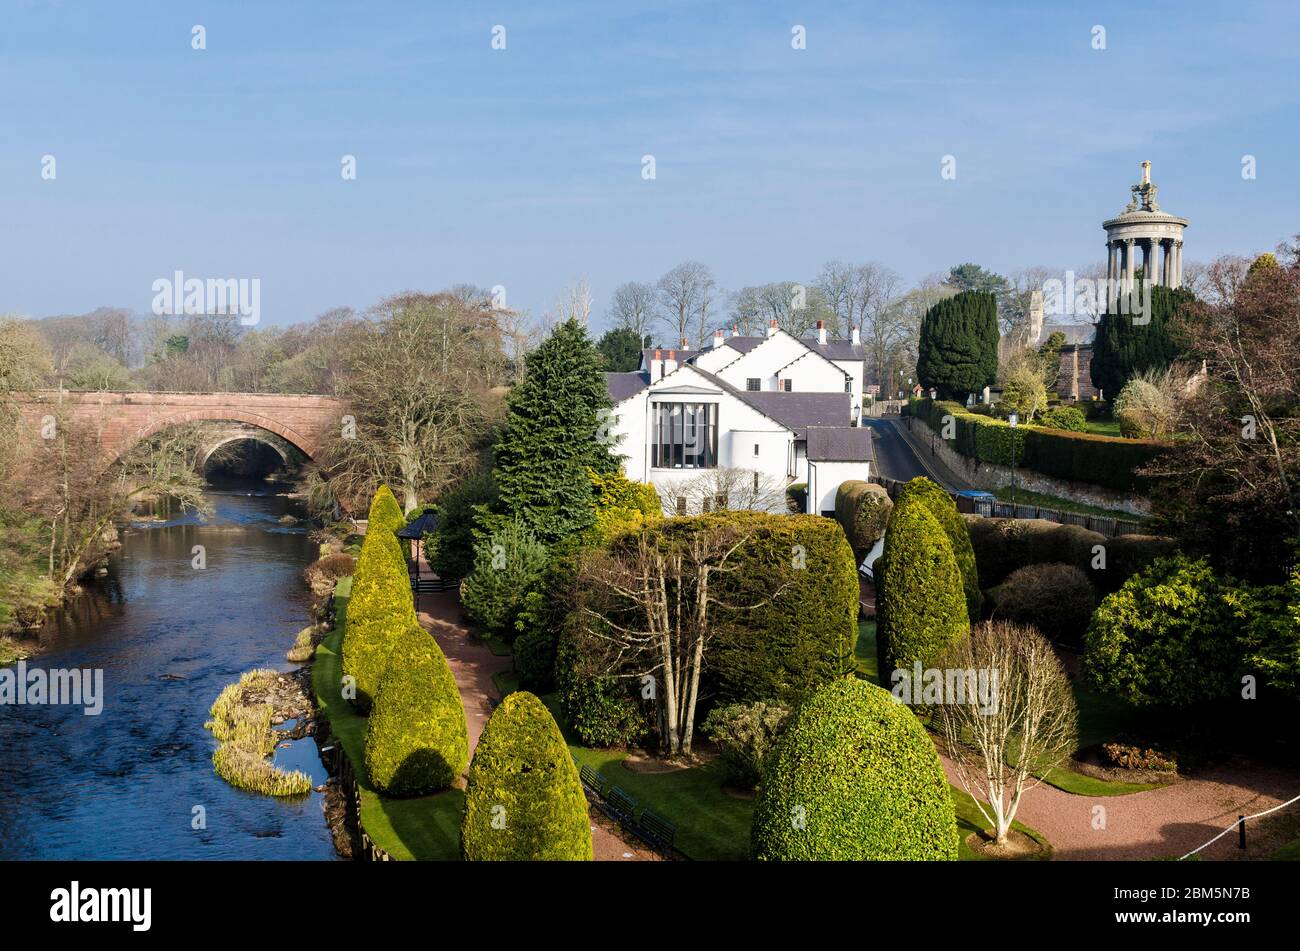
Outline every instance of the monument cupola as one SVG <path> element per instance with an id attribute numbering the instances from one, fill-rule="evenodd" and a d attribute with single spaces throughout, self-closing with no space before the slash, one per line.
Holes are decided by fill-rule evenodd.
<path id="1" fill-rule="evenodd" d="M 1130 187 L 1131 199 L 1119 215 L 1102 223 L 1107 236 L 1107 277 L 1117 285 L 1130 290 L 1133 286 L 1137 262 L 1136 253 L 1141 252 L 1144 278 L 1152 283 L 1173 288 L 1181 286 L 1183 235 L 1189 220 L 1163 211 L 1157 200 L 1157 186 L 1151 181 L 1151 161 L 1143 161 L 1141 182 Z"/>

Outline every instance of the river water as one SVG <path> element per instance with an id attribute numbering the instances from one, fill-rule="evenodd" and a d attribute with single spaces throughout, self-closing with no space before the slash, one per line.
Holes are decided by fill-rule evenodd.
<path id="1" fill-rule="evenodd" d="M 316 553 L 304 530 L 277 524 L 295 504 L 264 482 L 215 488 L 207 495 L 217 511 L 202 522 L 191 515 L 156 526 L 127 526 L 106 578 L 49 622 L 41 633 L 42 653 L 27 666 L 103 669 L 103 710 L 99 716 L 86 716 L 82 707 L 0 705 L 0 859 L 334 859 L 319 793 L 297 800 L 281 800 L 236 790 L 217 777 L 210 762 L 215 743 L 203 727 L 208 709 L 221 689 L 251 667 L 291 668 L 284 658 L 296 632 L 310 622 L 310 594 L 300 574 Z M 276 754 L 277 764 L 306 771 L 318 786 L 326 777 L 309 737 Z M 194 568 L 194 545 L 205 548 L 206 568 Z"/>

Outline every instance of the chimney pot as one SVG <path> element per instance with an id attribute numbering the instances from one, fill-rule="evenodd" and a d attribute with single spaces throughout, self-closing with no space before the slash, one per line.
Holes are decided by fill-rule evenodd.
<path id="1" fill-rule="evenodd" d="M 774 335 L 778 329 L 778 322 L 776 318 L 772 318 L 769 323 L 767 334 L 769 336 Z"/>
<path id="2" fill-rule="evenodd" d="M 818 332 L 819 345 L 825 345 L 827 342 L 827 331 L 823 320 L 816 320 L 816 328 Z"/>
<path id="3" fill-rule="evenodd" d="M 854 324 L 851 331 L 851 341 L 853 345 L 860 345 L 861 341 L 860 334 L 860 327 Z"/>

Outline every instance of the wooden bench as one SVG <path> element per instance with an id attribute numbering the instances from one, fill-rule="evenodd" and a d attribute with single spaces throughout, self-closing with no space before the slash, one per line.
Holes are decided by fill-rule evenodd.
<path id="1" fill-rule="evenodd" d="M 606 812 L 621 823 L 628 825 L 635 825 L 635 815 L 637 807 L 637 800 L 620 787 L 612 784 L 604 795 L 604 807 Z"/>
<path id="2" fill-rule="evenodd" d="M 580 778 L 583 785 L 598 797 L 602 797 L 608 782 L 600 773 L 590 766 L 583 764 L 579 770 Z"/>
<path id="3" fill-rule="evenodd" d="M 676 825 L 648 809 L 641 814 L 637 830 L 639 834 L 657 848 L 661 849 L 673 849 L 675 837 L 677 829 Z"/>

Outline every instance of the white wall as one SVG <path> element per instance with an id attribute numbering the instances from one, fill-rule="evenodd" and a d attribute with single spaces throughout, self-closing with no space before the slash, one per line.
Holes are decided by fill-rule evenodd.
<path id="1" fill-rule="evenodd" d="M 870 462 L 815 462 L 808 462 L 808 514 L 819 514 L 824 511 L 833 511 L 835 507 L 835 499 L 839 486 L 846 480 L 866 480 L 870 475 Z"/>

